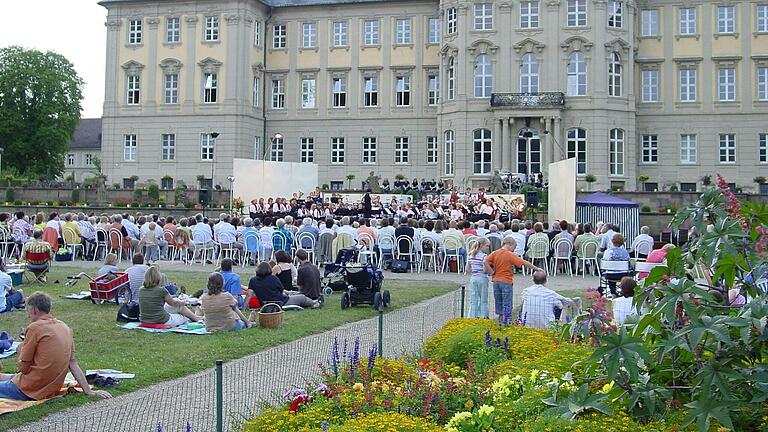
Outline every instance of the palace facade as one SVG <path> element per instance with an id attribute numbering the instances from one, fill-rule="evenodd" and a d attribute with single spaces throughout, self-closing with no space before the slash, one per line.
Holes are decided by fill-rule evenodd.
<path id="1" fill-rule="evenodd" d="M 576 157 L 579 187 L 587 188 L 586 178 L 594 176 L 593 188 L 700 190 L 702 177 L 719 172 L 737 185 L 757 191 L 753 178 L 768 171 L 768 1 L 466 0 L 104 0 L 99 3 L 108 9 L 106 82 L 101 159 L 109 183 L 164 179 L 165 187 L 181 180 L 190 185 L 229 187 L 233 157 L 318 163 L 321 183 L 340 188 L 347 185 L 346 175 L 355 174 L 357 185 L 372 171 L 383 178 L 442 179 L 460 187 L 486 186 L 495 171 L 529 174 L 546 171 L 549 162 Z"/>

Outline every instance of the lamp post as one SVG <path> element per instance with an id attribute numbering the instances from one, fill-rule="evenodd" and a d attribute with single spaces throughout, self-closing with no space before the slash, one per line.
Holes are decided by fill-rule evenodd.
<path id="1" fill-rule="evenodd" d="M 233 208 L 233 194 L 234 196 L 233 188 L 233 184 L 235 180 L 235 176 L 228 176 L 227 179 L 230 183 L 230 187 L 229 208 L 229 213 L 232 214 Z"/>
<path id="2" fill-rule="evenodd" d="M 280 132 L 276 132 L 270 139 L 272 146 L 274 146 L 278 140 L 282 140 L 283 136 Z M 265 149 L 264 160 L 267 160 L 267 149 Z"/>
<path id="3" fill-rule="evenodd" d="M 215 162 L 216 146 L 215 146 L 217 138 L 221 135 L 217 132 L 211 132 L 210 135 L 213 141 L 213 151 L 211 155 L 211 189 L 214 189 L 215 183 Z"/>

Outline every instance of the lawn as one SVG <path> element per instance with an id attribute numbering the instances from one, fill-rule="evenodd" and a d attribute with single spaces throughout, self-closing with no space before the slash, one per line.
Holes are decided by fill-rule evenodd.
<path id="1" fill-rule="evenodd" d="M 139 331 L 129 331 L 118 328 L 115 322 L 117 305 L 94 305 L 89 301 L 66 300 L 61 297 L 70 293 L 88 289 L 85 279 L 73 287 L 63 286 L 67 276 L 81 271 L 96 272 L 94 266 L 78 267 L 69 265 L 65 266 L 58 265 L 50 274 L 46 285 L 21 286 L 27 296 L 37 290 L 47 291 L 54 299 L 53 315 L 68 324 L 74 331 L 78 362 L 83 369 L 113 368 L 136 374 L 136 379 L 126 380 L 110 391 L 115 395 L 131 392 L 162 381 L 178 378 L 213 366 L 215 360 L 231 360 L 310 335 L 332 329 L 343 324 L 376 316 L 372 308 L 361 306 L 341 311 L 338 294 L 330 297 L 322 309 L 287 313 L 284 326 L 277 330 L 255 328 L 239 332 L 200 336 L 173 334 L 155 334 Z M 395 281 L 385 281 L 385 288 L 390 290 L 392 295 L 392 308 L 401 308 L 449 292 L 457 287 L 454 283 L 433 281 L 429 282 Z M 67 396 L 20 412 L 0 416 L 0 430 L 6 430 L 55 412 L 86 403 L 90 399 L 84 396 Z M 180 286 L 185 286 L 190 293 L 204 287 L 208 273 L 197 268 L 196 271 L 165 271 L 171 281 Z M 0 315 L 0 330 L 8 330 L 15 339 L 28 321 L 24 311 Z M 16 372 L 16 356 L 0 361 L 5 372 Z M 254 271 L 253 269 L 238 270 L 245 284 Z"/>

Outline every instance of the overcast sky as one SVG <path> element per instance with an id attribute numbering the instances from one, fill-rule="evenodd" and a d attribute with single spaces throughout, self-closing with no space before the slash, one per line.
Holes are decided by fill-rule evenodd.
<path id="1" fill-rule="evenodd" d="M 101 117 L 104 93 L 106 27 L 104 25 L 106 14 L 106 9 L 98 5 L 96 0 L 18 0 L 16 1 L 2 1 L 3 19 L 0 28 L 0 47 L 15 45 L 46 51 L 51 50 L 63 55 L 73 64 L 81 78 L 85 81 L 82 118 Z"/>

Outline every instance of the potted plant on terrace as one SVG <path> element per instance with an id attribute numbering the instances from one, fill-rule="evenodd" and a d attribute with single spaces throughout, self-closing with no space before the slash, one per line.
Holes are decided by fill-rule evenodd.
<path id="1" fill-rule="evenodd" d="M 592 174 L 587 174 L 584 179 L 588 184 L 588 190 L 591 191 L 592 187 L 592 183 L 596 182 L 597 181 L 596 177 Z"/>
<path id="2" fill-rule="evenodd" d="M 353 174 L 348 174 L 347 173 L 346 178 L 348 182 L 348 189 L 351 190 L 351 181 L 355 179 L 355 175 Z"/>

